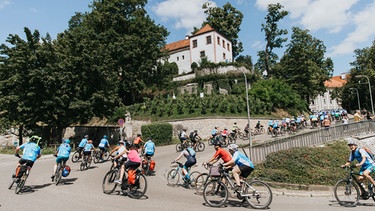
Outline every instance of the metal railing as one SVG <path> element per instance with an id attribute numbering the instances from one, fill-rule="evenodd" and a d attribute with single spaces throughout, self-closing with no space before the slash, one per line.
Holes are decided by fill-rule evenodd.
<path id="1" fill-rule="evenodd" d="M 331 126 L 329 129 L 323 128 L 308 132 L 295 135 L 290 135 L 289 137 L 277 138 L 275 140 L 257 145 L 254 145 L 251 150 L 251 160 L 255 163 L 263 162 L 268 154 L 282 150 L 286 150 L 295 147 L 314 146 L 321 145 L 333 140 L 338 140 L 342 138 L 349 137 L 355 135 L 367 133 L 371 133 L 375 131 L 375 122 L 371 121 L 363 121 L 347 124 L 343 124 Z"/>

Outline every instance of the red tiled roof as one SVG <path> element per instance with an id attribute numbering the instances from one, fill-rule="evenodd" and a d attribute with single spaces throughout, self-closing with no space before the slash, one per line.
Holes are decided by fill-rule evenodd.
<path id="1" fill-rule="evenodd" d="M 194 34 L 194 36 L 206 33 L 207 32 L 214 31 L 214 29 L 208 24 L 206 24 L 206 25 Z"/>
<path id="2" fill-rule="evenodd" d="M 325 81 L 324 84 L 325 87 L 328 88 L 339 88 L 346 84 L 347 83 L 347 79 L 349 75 L 345 75 L 344 79 L 343 79 L 341 75 L 339 76 L 334 76 L 330 79 Z"/>
<path id="3" fill-rule="evenodd" d="M 165 48 L 166 49 L 170 51 L 176 50 L 179 49 L 186 47 L 189 47 L 190 45 L 190 41 L 189 39 L 185 39 L 183 40 L 177 41 L 166 45 Z"/>

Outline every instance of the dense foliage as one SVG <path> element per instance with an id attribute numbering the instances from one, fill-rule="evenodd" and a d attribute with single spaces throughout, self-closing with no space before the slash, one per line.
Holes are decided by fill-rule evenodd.
<path id="1" fill-rule="evenodd" d="M 257 177 L 264 178 L 271 181 L 277 182 L 297 184 L 334 185 L 337 181 L 345 176 L 345 171 L 339 167 L 347 161 L 350 152 L 345 141 L 337 141 L 326 144 L 324 147 L 307 147 L 291 148 L 291 149 L 269 154 L 263 163 L 256 165 L 255 171 L 251 175 Z"/>
<path id="2" fill-rule="evenodd" d="M 153 142 L 158 146 L 170 144 L 172 142 L 173 126 L 169 123 L 157 123 L 153 124 L 143 125 L 141 128 L 143 138 L 144 136 L 145 141 L 147 141 L 148 137 L 152 137 Z"/>

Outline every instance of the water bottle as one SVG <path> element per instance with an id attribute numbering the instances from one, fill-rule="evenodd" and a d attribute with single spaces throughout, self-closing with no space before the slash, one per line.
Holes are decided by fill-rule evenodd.
<path id="1" fill-rule="evenodd" d="M 374 194 L 373 193 L 373 185 L 374 184 L 370 183 L 368 185 L 368 190 L 370 195 Z"/>

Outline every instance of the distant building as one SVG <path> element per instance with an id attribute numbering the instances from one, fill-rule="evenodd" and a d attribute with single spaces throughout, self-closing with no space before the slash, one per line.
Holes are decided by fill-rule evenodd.
<path id="1" fill-rule="evenodd" d="M 226 38 L 213 29 L 209 24 L 207 24 L 192 36 L 186 36 L 184 40 L 182 40 L 168 44 L 164 47 L 169 51 L 169 58 L 166 60 L 171 63 L 174 62 L 176 63 L 179 69 L 178 74 L 188 73 L 192 71 L 191 66 L 192 62 L 199 64 L 202 58 L 207 58 L 207 60 L 214 63 L 225 62 L 233 62 L 232 51 L 232 43 Z"/>
<path id="2" fill-rule="evenodd" d="M 310 110 L 313 111 L 330 110 L 334 109 L 334 110 L 342 108 L 340 103 L 338 99 L 331 100 L 331 93 L 335 88 L 339 88 L 345 85 L 347 81 L 347 74 L 342 74 L 339 76 L 334 76 L 330 79 L 324 82 L 324 86 L 326 87 L 327 91 L 322 95 L 317 96 L 314 100 L 312 100 L 309 106 Z"/>

